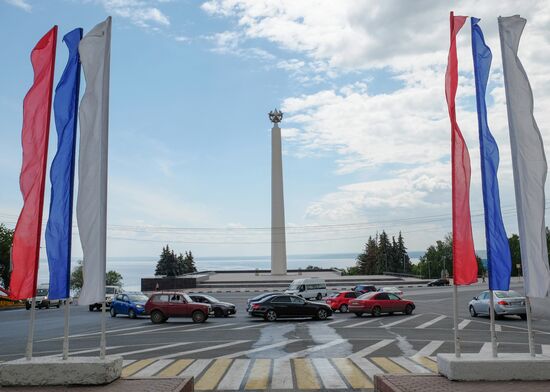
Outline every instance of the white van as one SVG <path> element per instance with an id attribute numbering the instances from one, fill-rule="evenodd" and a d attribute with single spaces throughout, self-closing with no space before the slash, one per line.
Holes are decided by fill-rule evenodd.
<path id="1" fill-rule="evenodd" d="M 303 279 L 297 279 L 293 281 L 285 292 L 285 294 L 297 295 L 306 299 L 313 298 L 320 300 L 327 295 L 326 283 L 323 279 L 317 278 L 305 278 Z"/>

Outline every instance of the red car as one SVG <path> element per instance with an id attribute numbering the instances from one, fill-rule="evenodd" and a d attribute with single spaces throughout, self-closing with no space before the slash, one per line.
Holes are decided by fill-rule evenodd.
<path id="1" fill-rule="evenodd" d="M 359 294 L 353 291 L 341 291 L 343 292 L 333 294 L 326 299 L 325 301 L 334 311 L 338 310 L 342 313 L 348 312 L 349 302 L 357 297 Z"/>
<path id="2" fill-rule="evenodd" d="M 210 305 L 194 302 L 187 294 L 179 292 L 164 292 L 160 293 L 154 293 L 145 304 L 145 313 L 150 315 L 151 321 L 156 324 L 165 322 L 170 317 L 190 317 L 196 323 L 200 323 L 205 322 L 213 311 Z"/>
<path id="3" fill-rule="evenodd" d="M 415 304 L 411 300 L 402 299 L 395 294 L 382 292 L 373 292 L 364 294 L 357 298 L 349 302 L 349 311 L 355 313 L 359 318 L 365 313 L 370 313 L 374 316 L 378 316 L 383 313 L 387 313 L 391 314 L 395 312 L 402 312 L 406 314 L 411 314 L 415 308 Z"/>

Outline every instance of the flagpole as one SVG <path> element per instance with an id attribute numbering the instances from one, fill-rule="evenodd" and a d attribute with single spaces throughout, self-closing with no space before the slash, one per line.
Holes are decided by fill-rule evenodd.
<path id="1" fill-rule="evenodd" d="M 495 332 L 495 316 L 493 290 L 490 290 L 490 328 L 491 339 L 492 349 L 492 357 L 495 358 L 498 356 L 497 351 L 496 330 Z"/>
<path id="2" fill-rule="evenodd" d="M 528 334 L 529 352 L 531 357 L 535 357 L 534 337 L 534 333 L 532 329 L 532 318 L 531 305 L 530 300 L 528 296 L 526 296 L 526 308 L 527 322 Z"/>
<path id="3" fill-rule="evenodd" d="M 455 354 L 456 358 L 460 358 L 461 356 L 461 351 L 458 332 L 458 291 L 457 286 L 453 280 L 453 300 L 454 328 L 454 334 Z"/>
<path id="4" fill-rule="evenodd" d="M 26 353 L 26 359 L 28 360 L 32 360 L 33 348 L 34 326 L 35 322 L 35 313 L 36 301 L 35 297 L 32 297 L 31 304 L 30 322 L 27 342 Z"/>
<path id="5" fill-rule="evenodd" d="M 102 305 L 101 320 L 101 329 L 100 348 L 100 359 L 105 359 L 106 345 L 106 301 L 103 301 Z"/>
<path id="6" fill-rule="evenodd" d="M 69 304 L 70 299 L 66 297 L 65 301 L 64 312 L 64 329 L 63 350 L 63 360 L 67 360 L 68 358 L 69 344 L 69 310 L 70 302 Z"/>

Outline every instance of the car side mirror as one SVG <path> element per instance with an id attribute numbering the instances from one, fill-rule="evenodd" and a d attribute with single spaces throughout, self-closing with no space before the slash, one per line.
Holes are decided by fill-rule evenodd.
<path id="1" fill-rule="evenodd" d="M 478 300 L 478 298 L 479 297 L 475 296 L 474 295 L 473 300 Z"/>

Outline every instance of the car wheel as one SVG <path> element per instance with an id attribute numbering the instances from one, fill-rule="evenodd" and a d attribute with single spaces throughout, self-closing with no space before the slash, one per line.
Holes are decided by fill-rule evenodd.
<path id="1" fill-rule="evenodd" d="M 206 321 L 206 317 L 204 313 L 202 311 L 198 310 L 197 310 L 192 313 L 192 319 L 194 323 L 202 323 Z"/>
<path id="2" fill-rule="evenodd" d="M 355 312 L 355 315 L 358 317 L 362 317 L 363 313 L 361 312 Z"/>
<path id="3" fill-rule="evenodd" d="M 522 320 L 527 320 L 527 315 L 525 314 L 521 314 L 520 316 Z"/>
<path id="4" fill-rule="evenodd" d="M 163 323 L 165 321 L 165 317 L 163 315 L 160 311 L 153 311 L 150 316 L 152 323 L 157 324 Z"/>
<path id="5" fill-rule="evenodd" d="M 60 307 L 60 302 L 59 300 L 56 306 L 59 310 Z"/>
<path id="6" fill-rule="evenodd" d="M 30 310 L 31 308 L 31 304 L 27 302 L 25 306 L 26 310 Z"/>
<path id="7" fill-rule="evenodd" d="M 477 313 L 474 308 L 473 305 L 470 305 L 469 310 L 471 318 L 472 317 L 477 317 Z"/>
<path id="8" fill-rule="evenodd" d="M 214 310 L 214 316 L 217 317 L 222 317 L 223 315 L 223 311 L 221 309 L 217 308 L 215 309 Z"/>
<path id="9" fill-rule="evenodd" d="M 316 298 L 316 300 L 321 300 L 322 298 L 322 294 L 321 293 L 317 293 Z"/>
<path id="10" fill-rule="evenodd" d="M 111 306 L 110 313 L 111 317 L 114 317 L 112 318 L 116 317 L 117 314 L 115 309 L 112 307 Z"/>
<path id="11" fill-rule="evenodd" d="M 405 307 L 405 314 L 409 315 L 412 314 L 413 310 L 413 306 L 409 304 Z"/>
<path id="12" fill-rule="evenodd" d="M 269 321 L 271 322 L 276 321 L 277 317 L 277 313 L 273 310 L 268 310 L 265 315 L 265 320 Z"/>
<path id="13" fill-rule="evenodd" d="M 379 306 L 375 306 L 372 310 L 372 314 L 375 318 L 376 317 L 380 316 L 381 312 L 381 308 Z"/>
<path id="14" fill-rule="evenodd" d="M 328 315 L 326 310 L 324 309 L 319 309 L 317 312 L 316 316 L 315 318 L 319 320 L 323 320 L 327 319 Z"/>
<path id="15" fill-rule="evenodd" d="M 134 319 L 136 318 L 136 312 L 132 309 L 130 309 L 128 313 L 129 318 Z M 113 309 L 112 307 L 111 309 Z"/>
<path id="16" fill-rule="evenodd" d="M 89 305 L 89 311 L 92 312 L 94 311 L 95 307 L 95 305 Z"/>
<path id="17" fill-rule="evenodd" d="M 348 305 L 344 304 L 342 304 L 339 309 L 341 313 L 347 313 L 349 310 Z"/>

